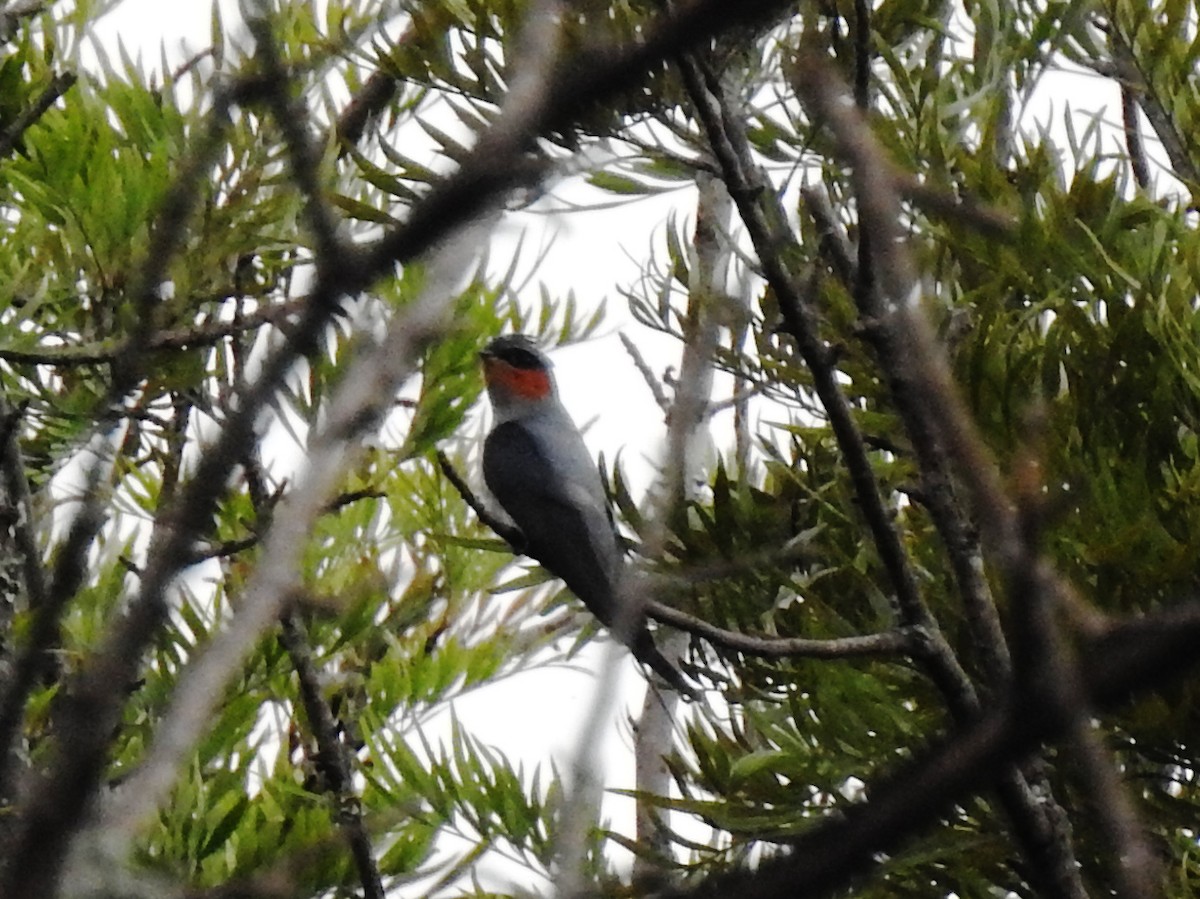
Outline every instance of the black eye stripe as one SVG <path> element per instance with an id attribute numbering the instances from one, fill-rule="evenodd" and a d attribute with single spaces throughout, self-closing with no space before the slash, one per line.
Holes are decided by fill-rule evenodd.
<path id="1" fill-rule="evenodd" d="M 502 360 L 517 368 L 526 369 L 538 369 L 544 367 L 541 361 L 537 355 L 527 350 L 519 348 L 506 348 L 498 354 Z"/>

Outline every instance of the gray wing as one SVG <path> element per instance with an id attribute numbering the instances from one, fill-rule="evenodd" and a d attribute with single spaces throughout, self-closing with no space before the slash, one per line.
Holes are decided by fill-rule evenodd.
<path id="1" fill-rule="evenodd" d="M 537 439 L 516 422 L 506 422 L 495 427 L 484 442 L 483 471 L 489 490 L 526 537 L 528 554 L 565 583 L 605 625 L 611 625 L 615 614 L 615 584 L 623 565 L 606 507 L 597 507 L 593 494 L 583 485 L 572 485 L 550 475 L 551 465 Z"/>

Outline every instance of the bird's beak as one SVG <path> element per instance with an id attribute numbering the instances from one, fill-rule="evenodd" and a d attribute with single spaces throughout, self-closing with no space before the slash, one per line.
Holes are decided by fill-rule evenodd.
<path id="1" fill-rule="evenodd" d="M 478 358 L 484 373 L 485 379 L 490 382 L 494 368 L 498 364 L 498 358 L 495 353 L 486 348 L 478 352 Z"/>

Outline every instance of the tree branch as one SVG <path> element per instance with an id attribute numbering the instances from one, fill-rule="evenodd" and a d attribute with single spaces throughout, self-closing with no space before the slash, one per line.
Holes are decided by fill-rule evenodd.
<path id="1" fill-rule="evenodd" d="M 723 629 L 700 618 L 652 600 L 646 603 L 646 611 L 650 618 L 703 638 L 717 647 L 761 658 L 806 658 L 837 659 L 912 654 L 919 644 L 912 632 L 903 629 L 867 635 L 828 639 L 761 637 Z"/>
<path id="2" fill-rule="evenodd" d="M 262 534 L 255 533 L 242 538 L 233 539 L 195 548 L 190 565 L 216 558 L 227 558 L 259 545 L 262 541 Z M 329 502 L 322 513 L 329 514 L 355 502 L 365 499 L 387 497 L 385 492 L 373 489 L 363 489 L 342 494 Z"/>
<path id="3" fill-rule="evenodd" d="M 7 158 L 19 144 L 25 132 L 41 118 L 54 104 L 68 90 L 77 82 L 77 76 L 72 73 L 63 73 L 54 76 L 31 106 L 21 112 L 6 129 L 0 132 L 0 159 Z"/>
<path id="4" fill-rule="evenodd" d="M 437 459 L 440 469 L 464 501 L 475 513 L 478 519 L 507 543 L 515 553 L 522 554 L 526 541 L 524 534 L 514 525 L 507 522 L 491 512 L 456 469 L 444 451 L 437 450 Z"/>
<path id="5" fill-rule="evenodd" d="M 1151 181 L 1149 164 L 1140 127 L 1138 98 L 1132 85 L 1122 81 L 1120 88 L 1122 107 L 1122 121 L 1127 153 L 1136 184 L 1144 191 L 1149 189 Z"/>
<path id="6" fill-rule="evenodd" d="M 308 298 L 301 298 L 265 306 L 227 322 L 216 321 L 185 328 L 161 330 L 148 337 L 145 343 L 145 351 L 182 349 L 213 345 L 222 340 L 271 324 L 276 324 L 301 312 Z M 111 364 L 128 351 L 126 341 L 108 341 L 88 346 L 64 345 L 34 349 L 0 348 L 0 359 L 19 364 L 70 365 Z"/>
<path id="7" fill-rule="evenodd" d="M 664 415 L 669 414 L 671 403 L 659 380 L 641 354 L 635 343 L 622 332 L 619 336 L 623 346 L 651 393 L 656 404 Z"/>
<path id="8" fill-rule="evenodd" d="M 1169 159 L 1176 177 L 1187 184 L 1195 184 L 1200 181 L 1200 173 L 1189 152 L 1190 136 L 1180 135 L 1171 107 L 1171 97 L 1164 98 L 1144 74 L 1127 36 L 1114 22 L 1108 33 L 1116 76 L 1124 89 L 1132 90 Z"/>
<path id="9" fill-rule="evenodd" d="M 334 715 L 320 688 L 319 675 L 300 621 L 294 612 L 286 612 L 281 618 L 280 639 L 296 671 L 303 708 L 318 747 L 315 762 L 336 805 L 338 822 L 350 846 L 363 888 L 363 899 L 385 899 L 385 893 L 369 834 L 363 820 L 361 803 L 354 790 L 350 761 Z"/>
<path id="10" fill-rule="evenodd" d="M 776 195 L 764 173 L 753 162 L 743 127 L 721 99 L 716 81 L 695 59 L 685 56 L 678 60 L 684 83 L 757 254 L 766 279 L 776 295 L 788 329 L 812 375 L 814 389 L 822 403 L 846 465 L 864 517 L 896 595 L 904 624 L 927 635 L 921 649 L 938 657 L 926 667 L 959 716 L 969 717 L 979 708 L 974 689 L 923 602 L 899 533 L 881 494 L 859 429 L 838 379 L 832 354 L 819 337 L 816 316 L 800 293 L 785 258 L 798 252 L 798 247 Z"/>

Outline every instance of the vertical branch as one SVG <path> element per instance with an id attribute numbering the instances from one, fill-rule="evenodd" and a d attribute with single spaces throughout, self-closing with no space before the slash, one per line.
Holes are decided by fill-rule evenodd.
<path id="1" fill-rule="evenodd" d="M 854 99 L 857 107 L 866 112 L 870 107 L 871 47 L 871 21 L 869 0 L 854 0 L 854 36 L 855 58 Z"/>
<path id="2" fill-rule="evenodd" d="M 354 790 L 349 757 L 330 706 L 320 690 L 318 673 L 301 623 L 294 611 L 283 613 L 280 624 L 280 639 L 296 671 L 305 714 L 318 747 L 316 762 L 337 809 L 337 820 L 350 846 L 363 888 L 363 899 L 384 899 L 385 893 L 368 831 L 363 820 L 361 804 Z"/>
<path id="3" fill-rule="evenodd" d="M 716 91 L 721 90 L 692 57 L 680 57 L 679 64 L 684 83 L 722 171 L 722 177 L 746 227 L 767 280 L 778 299 L 786 326 L 813 377 L 813 387 L 824 408 L 846 465 L 866 523 L 896 595 L 903 623 L 921 635 L 924 650 L 929 672 L 949 700 L 957 716 L 970 717 L 979 708 L 975 690 L 924 603 L 900 535 L 880 491 L 863 438 L 838 379 L 832 353 L 818 335 L 817 316 L 801 296 L 788 261 L 799 249 L 769 181 L 752 159 L 744 130 Z"/>
<path id="4" fill-rule="evenodd" d="M 1121 93 L 1123 128 L 1127 152 L 1136 184 L 1143 190 L 1149 190 L 1151 180 L 1148 160 L 1139 123 L 1139 109 L 1136 95 L 1131 85 L 1122 82 L 1120 89 Z"/>
<path id="5" fill-rule="evenodd" d="M 688 484 L 701 461 L 698 454 L 701 435 L 704 431 L 713 383 L 712 361 L 719 337 L 718 316 L 714 306 L 724 300 L 731 255 L 728 238 L 733 208 L 732 200 L 721 181 L 704 171 L 697 178 L 698 196 L 687 312 L 682 325 L 684 342 L 675 398 L 668 416 L 669 426 L 665 467 L 661 484 L 660 507 L 652 537 L 651 559 L 660 552 L 671 510 L 688 500 Z M 635 737 L 636 790 L 647 798 L 668 796 L 672 779 L 663 758 L 671 749 L 673 718 L 681 698 L 674 691 L 665 694 L 651 687 L 646 693 Z M 652 799 L 638 799 L 635 833 L 639 843 L 666 857 L 670 846 Z M 656 867 L 656 860 L 648 855 L 635 859 L 634 879 L 646 878 Z"/>
<path id="6" fill-rule="evenodd" d="M 751 379 L 741 373 L 740 368 L 735 377 L 733 400 L 735 443 L 735 452 L 739 476 L 745 478 L 749 476 L 751 462 L 750 401 L 754 392 Z M 743 277 L 737 298 L 740 306 L 737 310 L 738 320 L 733 326 L 730 344 L 732 353 L 739 356 L 743 351 L 751 326 L 751 293 L 747 278 Z"/>
<path id="7" fill-rule="evenodd" d="M 33 507 L 25 463 L 19 442 L 21 409 L 11 409 L 0 394 L 0 474 L 8 503 L 15 517 L 12 534 L 20 559 L 25 594 L 31 609 L 41 608 L 47 601 L 48 587 L 46 583 L 42 555 L 37 543 L 33 518 Z"/>
<path id="8" fill-rule="evenodd" d="M 280 616 L 280 640 L 296 672 L 301 700 L 311 733 L 317 745 L 315 764 L 335 806 L 337 823 L 349 845 L 363 890 L 363 899 L 385 899 L 385 893 L 370 834 L 363 819 L 361 802 L 354 788 L 352 763 L 333 712 L 320 687 L 320 678 L 300 616 L 292 609 L 285 609 Z M 243 463 L 249 495 L 263 530 L 269 528 L 273 500 L 268 490 L 257 448 L 252 448 Z M 239 360 L 235 380 L 240 380 L 243 373 L 239 351 L 234 357 Z"/>
<path id="9" fill-rule="evenodd" d="M 32 656 L 18 657 L 11 642 L 16 615 L 23 607 L 37 611 L 45 606 L 47 592 L 40 553 L 34 533 L 32 505 L 25 467 L 18 439 L 21 411 L 11 409 L 0 394 L 0 696 L 5 697 L 0 707 L 6 711 L 0 718 L 0 842 L 7 840 L 16 794 L 15 785 L 24 766 L 22 748 L 18 741 L 21 717 L 20 703 L 13 709 L 13 697 L 21 697 L 26 691 L 20 684 L 21 678 L 31 676 L 31 671 L 22 669 L 22 663 L 28 666 Z"/>

